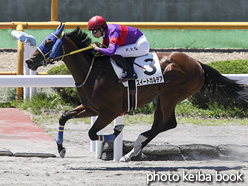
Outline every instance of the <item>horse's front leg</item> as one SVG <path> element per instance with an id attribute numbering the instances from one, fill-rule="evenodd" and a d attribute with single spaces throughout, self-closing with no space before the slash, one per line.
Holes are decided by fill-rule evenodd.
<path id="1" fill-rule="evenodd" d="M 63 113 L 59 120 L 59 125 L 57 138 L 56 142 L 57 142 L 58 151 L 60 155 L 61 158 L 64 158 L 66 151 L 64 147 L 63 146 L 63 136 L 65 123 L 70 119 L 74 118 L 78 118 L 89 117 L 95 115 L 97 115 L 92 111 L 87 109 L 82 105 L 79 106 L 70 111 Z"/>
<path id="2" fill-rule="evenodd" d="M 105 112 L 100 113 L 97 119 L 89 131 L 89 138 L 93 141 L 97 140 L 98 141 L 104 141 L 113 142 L 118 135 L 120 134 L 124 127 L 124 125 L 123 124 L 117 125 L 114 128 L 114 132 L 113 134 L 105 135 L 97 135 L 97 131 L 98 132 L 109 124 L 117 117 L 120 115 L 119 113 L 117 114 L 105 111 Z"/>

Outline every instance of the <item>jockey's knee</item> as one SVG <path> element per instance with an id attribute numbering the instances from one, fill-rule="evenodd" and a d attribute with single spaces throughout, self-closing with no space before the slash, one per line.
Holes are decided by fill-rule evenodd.
<path id="1" fill-rule="evenodd" d="M 92 141 L 97 140 L 98 140 L 98 137 L 95 130 L 91 129 L 90 129 L 88 133 L 89 137 Z"/>

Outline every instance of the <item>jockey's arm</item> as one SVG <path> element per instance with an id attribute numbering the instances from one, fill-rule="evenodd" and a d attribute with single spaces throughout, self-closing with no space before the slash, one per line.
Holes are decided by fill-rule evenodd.
<path id="1" fill-rule="evenodd" d="M 113 56 L 116 51 L 117 47 L 117 44 L 109 44 L 109 47 L 107 48 L 99 48 L 99 52 L 105 54 L 103 55 Z"/>

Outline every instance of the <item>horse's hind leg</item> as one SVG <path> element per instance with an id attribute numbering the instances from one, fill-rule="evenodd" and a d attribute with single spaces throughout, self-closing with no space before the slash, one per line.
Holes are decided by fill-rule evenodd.
<path id="1" fill-rule="evenodd" d="M 120 161 L 125 162 L 130 161 L 132 157 L 138 155 L 142 148 L 142 143 L 145 143 L 146 141 L 150 141 L 159 133 L 155 132 L 155 129 L 156 130 L 154 126 L 159 125 L 163 119 L 162 114 L 160 103 L 160 98 L 158 97 L 157 103 L 154 115 L 154 119 L 152 127 L 149 131 L 154 131 L 152 135 L 150 133 L 150 136 L 148 137 L 143 134 L 140 134 L 134 144 L 134 148 L 127 154 L 123 156 L 120 160 Z"/>
<path id="2" fill-rule="evenodd" d="M 120 161 L 126 162 L 131 160 L 131 158 L 139 154 L 144 147 L 153 139 L 160 133 L 162 132 L 176 127 L 177 123 L 175 119 L 175 116 L 174 111 L 170 119 L 167 121 L 165 125 L 160 125 L 156 127 L 153 127 L 149 130 L 139 135 L 137 139 L 134 144 L 134 148 L 127 154 L 120 159 Z"/>
<path id="3" fill-rule="evenodd" d="M 175 119 L 175 114 L 174 109 L 168 121 L 163 125 L 155 126 L 153 125 L 152 129 L 149 131 L 142 133 L 142 135 L 149 136 L 142 144 L 142 148 L 143 148 L 154 138 L 160 133 L 164 131 L 165 131 L 175 128 L 177 126 L 176 117 Z M 152 132 L 153 127 L 154 129 Z"/>
<path id="4" fill-rule="evenodd" d="M 137 139 L 134 144 L 134 148 L 127 154 L 120 159 L 120 161 L 130 161 L 132 157 L 133 157 L 139 154 L 142 148 L 143 148 L 153 139 L 160 133 L 162 132 L 176 127 L 177 123 L 175 117 L 174 108 L 170 110 L 172 110 L 172 113 L 171 111 L 166 109 L 167 112 L 166 115 L 167 116 L 163 115 L 160 104 L 160 100 L 158 100 L 158 101 L 154 116 L 154 122 L 151 129 L 139 135 Z M 164 121 L 165 117 L 167 121 Z M 170 117 L 169 118 L 169 119 L 166 118 Z"/>
<path id="5" fill-rule="evenodd" d="M 74 118 L 78 118 L 89 117 L 93 115 L 97 115 L 95 113 L 89 110 L 85 110 L 87 109 L 82 105 L 79 106 L 70 111 L 63 113 L 59 120 L 59 125 L 57 138 L 56 142 L 57 142 L 58 151 L 61 157 L 64 158 L 66 151 L 62 144 L 63 144 L 63 135 L 65 123 L 70 119 Z"/>

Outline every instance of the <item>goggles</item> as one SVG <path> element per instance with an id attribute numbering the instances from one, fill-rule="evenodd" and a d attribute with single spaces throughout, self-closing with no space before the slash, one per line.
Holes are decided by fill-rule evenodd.
<path id="1" fill-rule="evenodd" d="M 93 29 L 91 30 L 92 34 L 93 35 L 94 35 L 100 30 L 98 29 Z"/>

